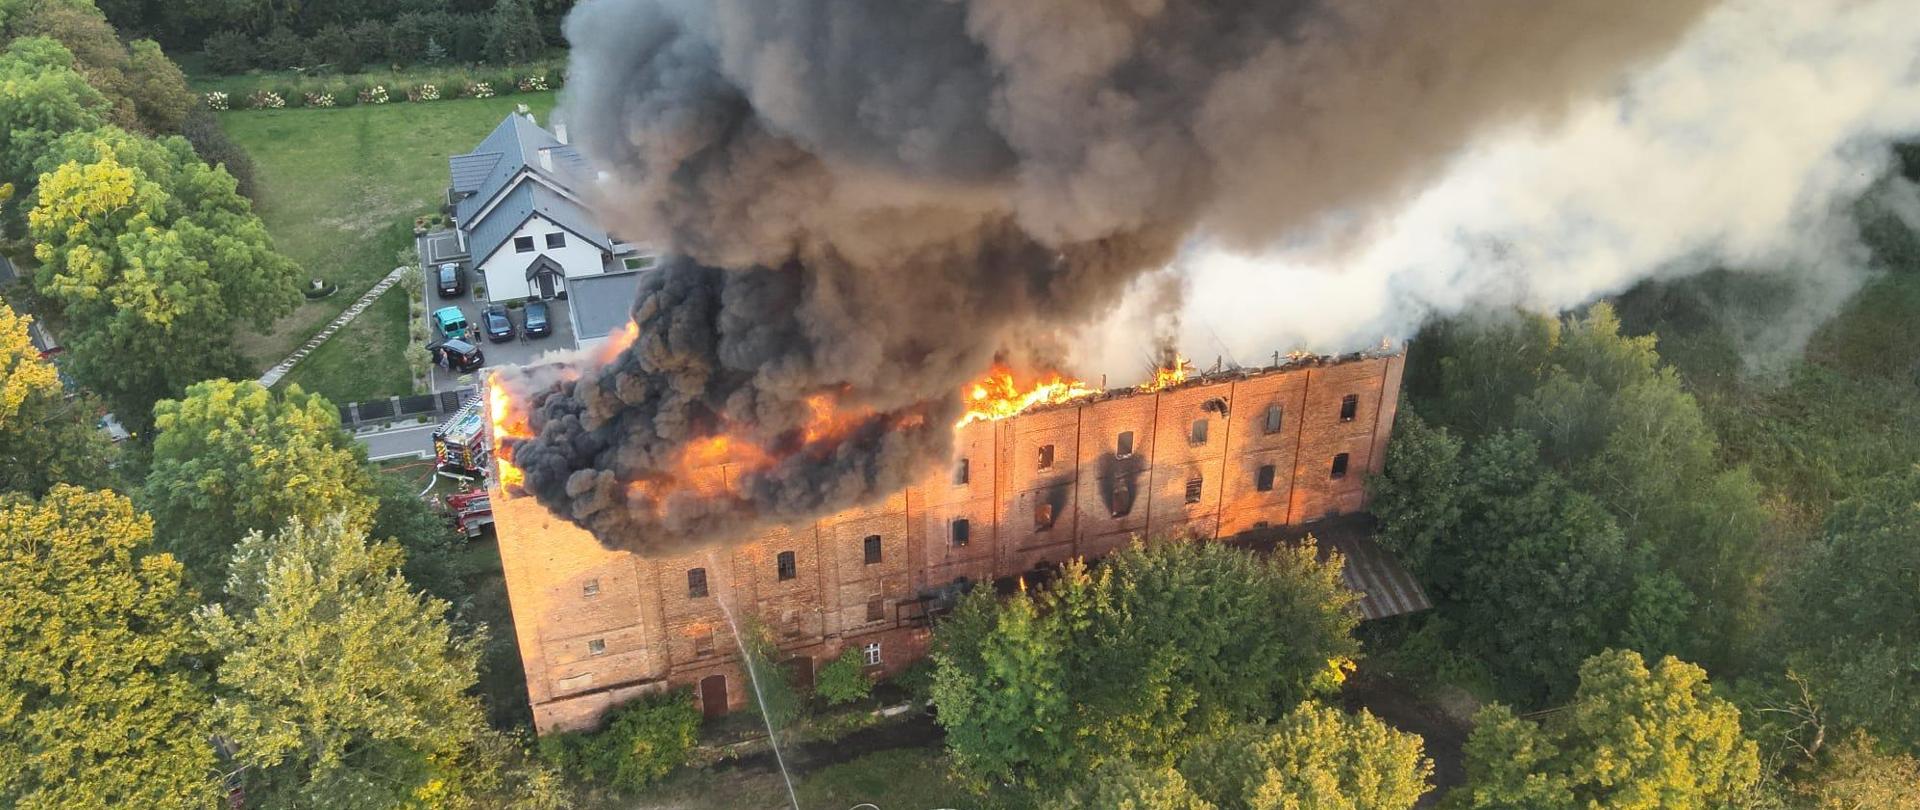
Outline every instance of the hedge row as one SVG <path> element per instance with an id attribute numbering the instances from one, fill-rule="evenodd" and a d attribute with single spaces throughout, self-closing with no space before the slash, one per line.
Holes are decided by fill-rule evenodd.
<path id="1" fill-rule="evenodd" d="M 550 71 L 520 73 L 513 71 L 486 72 L 482 71 L 447 74 L 439 81 L 428 79 L 390 83 L 324 79 L 266 84 L 246 93 L 214 91 L 201 94 L 201 104 L 213 110 L 349 107 L 359 104 L 413 103 L 461 98 L 488 98 L 516 93 L 556 90 L 564 84 L 564 72 L 557 67 Z"/>

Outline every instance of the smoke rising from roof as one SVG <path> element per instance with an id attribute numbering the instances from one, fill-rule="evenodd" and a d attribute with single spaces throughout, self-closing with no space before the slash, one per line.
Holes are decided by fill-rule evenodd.
<path id="1" fill-rule="evenodd" d="M 803 521 L 895 491 L 948 455 L 959 390 L 999 356 L 1035 364 L 1057 356 L 1068 337 L 1116 307 L 1131 285 L 1197 239 L 1253 250 L 1305 229 L 1341 229 L 1405 202 L 1480 136 L 1502 128 L 1551 126 L 1619 82 L 1625 69 L 1665 53 L 1712 4 L 1707 0 L 1457 0 L 1448 3 L 1304 0 L 1167 3 L 1162 0 L 588 0 L 566 22 L 572 46 L 565 114 L 583 151 L 606 174 L 596 206 L 615 233 L 663 246 L 676 257 L 645 281 L 634 309 L 639 338 L 613 362 L 532 395 L 535 437 L 510 447 L 531 492 L 611 545 L 661 552 L 724 540 L 765 525 Z M 729 482 L 694 481 L 687 454 L 718 434 L 751 446 L 759 462 Z M 832 430 L 819 429 L 822 401 L 836 414 Z"/>
<path id="2" fill-rule="evenodd" d="M 1704 17 L 1671 52 L 1635 70 L 1607 92 L 1570 104 L 1553 120 L 1517 121 L 1474 142 L 1416 194 L 1349 229 L 1291 234 L 1266 246 L 1191 244 L 1173 269 L 1189 281 L 1182 345 L 1210 357 L 1222 346 L 1262 358 L 1273 348 L 1330 351 L 1413 334 L 1428 317 L 1510 305 L 1549 313 L 1624 290 L 1641 281 L 1721 267 L 1769 275 L 1800 292 L 1793 316 L 1754 323 L 1745 338 L 1751 362 L 1793 357 L 1809 335 L 1859 287 L 1873 262 L 1858 240 L 1853 203 L 1864 196 L 1893 213 L 1920 211 L 1908 183 L 1886 179 L 1890 141 L 1920 133 L 1920 15 L 1900 0 L 1726 0 Z M 1135 367 L 1142 340 L 1120 338 L 1131 325 L 1115 318 L 1081 343 L 1080 360 L 1089 367 Z"/>

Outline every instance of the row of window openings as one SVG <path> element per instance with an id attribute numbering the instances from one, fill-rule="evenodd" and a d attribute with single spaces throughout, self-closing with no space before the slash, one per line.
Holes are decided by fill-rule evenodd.
<path id="1" fill-rule="evenodd" d="M 1282 430 L 1284 419 L 1283 409 L 1278 405 L 1270 405 L 1264 413 L 1262 424 L 1264 432 L 1269 435 L 1278 433 Z M 1133 456 L 1135 445 L 1135 435 L 1133 431 L 1123 431 L 1116 436 L 1115 455 L 1121 459 Z M 1208 441 L 1210 420 L 1203 418 L 1194 421 L 1190 426 L 1189 441 L 1192 445 L 1204 445 Z M 1037 453 L 1037 470 L 1044 471 L 1052 469 L 1055 463 L 1055 445 L 1049 444 L 1038 447 Z M 1358 395 L 1348 395 L 1343 398 L 1340 413 L 1341 422 L 1351 422 L 1357 417 Z M 966 485 L 970 479 L 970 467 L 968 459 L 962 458 L 956 462 L 953 477 L 954 485 Z"/>
<path id="2" fill-rule="evenodd" d="M 687 571 L 688 598 L 702 598 L 709 595 L 706 570 L 702 568 L 694 568 Z M 782 551 L 776 557 L 776 575 L 781 582 L 797 578 L 797 557 L 794 551 Z M 863 560 L 866 565 L 880 564 L 884 559 L 881 535 L 867 535 L 863 541 Z M 599 584 L 597 579 L 588 582 L 583 588 L 583 594 L 590 597 L 599 593 Z"/>
<path id="3" fill-rule="evenodd" d="M 703 598 L 709 594 L 705 568 L 694 568 L 687 571 L 688 598 Z M 797 561 L 795 552 L 785 550 L 776 556 L 776 573 L 780 581 L 795 579 L 797 575 Z M 884 559 L 881 535 L 867 535 L 863 541 L 863 563 L 867 565 L 880 564 Z M 970 541 L 970 519 L 956 518 L 950 522 L 950 545 L 964 548 Z M 1055 524 L 1056 510 L 1054 503 L 1042 502 L 1035 506 L 1034 521 L 1036 530 L 1048 530 Z M 1276 465 L 1268 464 L 1257 468 L 1255 487 L 1258 492 L 1272 492 L 1276 479 Z M 1196 476 L 1187 480 L 1185 487 L 1185 503 L 1199 504 L 1203 498 L 1204 478 Z M 1343 479 L 1348 472 L 1349 454 L 1341 453 L 1333 457 L 1329 476 L 1335 480 Z M 1121 518 L 1130 512 L 1131 492 L 1119 492 L 1116 500 L 1121 506 L 1112 516 Z M 599 580 L 593 579 L 583 584 L 583 596 L 590 597 L 599 594 Z"/>
<path id="4" fill-rule="evenodd" d="M 714 653 L 714 635 L 710 632 L 698 634 L 693 639 L 695 657 L 704 657 Z M 863 646 L 863 658 L 866 666 L 877 666 L 882 663 L 881 646 L 879 642 L 871 642 Z M 586 644 L 589 656 L 600 656 L 606 652 L 605 639 L 592 639 Z"/>
<path id="5" fill-rule="evenodd" d="M 529 253 L 535 251 L 535 241 L 533 236 L 520 236 L 514 238 L 513 242 L 516 253 Z M 565 234 L 561 232 L 545 234 L 545 244 L 547 249 L 559 249 L 565 247 Z"/>
<path id="6" fill-rule="evenodd" d="M 693 653 L 695 657 L 704 657 L 714 654 L 714 635 L 711 631 L 699 633 L 693 637 Z M 880 642 L 870 642 L 863 646 L 863 658 L 866 665 L 876 666 L 882 663 Z M 868 606 L 868 621 L 879 621 L 885 617 L 883 603 L 877 596 Z M 604 639 L 592 639 L 587 642 L 587 649 L 589 656 L 600 656 L 606 653 L 606 644 Z M 877 611 L 876 604 L 882 605 Z"/>
<path id="7" fill-rule="evenodd" d="M 705 568 L 694 568 L 687 571 L 688 598 L 703 598 L 709 594 Z M 884 560 L 881 535 L 867 535 L 863 541 L 863 563 L 867 565 L 879 564 Z M 797 577 L 797 561 L 794 551 L 785 551 L 776 556 L 776 574 L 783 582 Z M 956 518 L 950 522 L 950 545 L 964 548 L 970 541 L 970 519 Z M 1055 524 L 1056 506 L 1048 501 L 1036 505 L 1034 519 L 1036 530 L 1048 530 Z M 1275 465 L 1267 464 L 1256 469 L 1256 491 L 1269 492 L 1274 488 L 1277 470 Z M 1202 501 L 1204 482 L 1202 476 L 1187 479 L 1185 487 L 1185 503 L 1198 504 Z M 1335 480 L 1343 479 L 1348 472 L 1349 454 L 1341 453 L 1333 457 L 1329 476 Z M 1116 501 L 1123 505 L 1113 516 L 1122 517 L 1130 512 L 1131 492 L 1120 492 Z M 595 578 L 583 585 L 583 595 L 589 597 L 598 595 L 600 583 Z"/>

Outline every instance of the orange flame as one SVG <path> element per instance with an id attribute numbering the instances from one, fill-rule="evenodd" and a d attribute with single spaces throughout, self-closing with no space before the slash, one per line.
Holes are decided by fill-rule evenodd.
<path id="1" fill-rule="evenodd" d="M 1183 356 L 1177 353 L 1172 353 L 1166 365 L 1155 369 L 1155 379 L 1139 385 L 1138 390 L 1145 392 L 1159 391 L 1185 383 L 1194 372 L 1194 366 Z"/>
<path id="2" fill-rule="evenodd" d="M 978 421 L 994 421 L 1011 417 L 1037 406 L 1063 403 L 1097 394 L 1100 390 L 1087 386 L 1083 381 L 1063 377 L 1057 373 L 1050 373 L 1030 384 L 1022 385 L 1006 367 L 996 366 L 993 371 L 962 392 L 967 411 L 955 425 L 956 429 Z"/>
<path id="3" fill-rule="evenodd" d="M 511 462 L 511 450 L 501 440 L 509 438 L 523 439 L 533 436 L 525 412 L 516 413 L 509 394 L 496 378 L 490 377 L 487 384 L 489 417 L 495 460 L 498 471 L 498 482 L 503 488 L 521 485 L 524 479 L 522 471 Z"/>

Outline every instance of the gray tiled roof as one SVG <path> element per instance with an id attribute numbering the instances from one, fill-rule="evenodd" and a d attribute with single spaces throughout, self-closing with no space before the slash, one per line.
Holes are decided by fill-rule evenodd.
<path id="1" fill-rule="evenodd" d="M 564 188 L 570 188 L 582 180 L 586 170 L 584 161 L 576 147 L 562 144 L 550 133 L 520 114 L 510 114 L 470 154 L 451 156 L 449 160 L 452 187 L 455 192 L 473 192 L 456 203 L 456 217 L 464 225 L 524 169 L 543 175 Z M 541 168 L 540 155 L 541 150 L 552 150 L 553 171 Z"/>
<path id="2" fill-rule="evenodd" d="M 491 176 L 504 156 L 498 152 L 484 152 L 454 156 L 449 159 L 452 190 L 457 193 L 476 192 L 487 178 Z"/>
<path id="3" fill-rule="evenodd" d="M 568 280 L 568 302 L 574 324 L 576 340 L 589 340 L 602 337 L 622 328 L 631 318 L 630 311 L 644 271 L 590 276 Z"/>
<path id="4" fill-rule="evenodd" d="M 595 224 L 590 214 L 582 207 L 538 182 L 523 182 L 506 193 L 496 207 L 470 230 L 468 242 L 469 250 L 475 264 L 485 263 L 533 214 L 538 213 L 604 251 L 611 251 L 611 244 L 606 232 Z"/>

